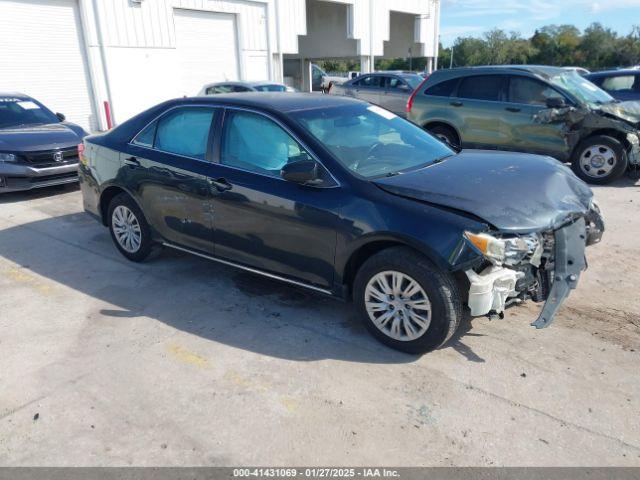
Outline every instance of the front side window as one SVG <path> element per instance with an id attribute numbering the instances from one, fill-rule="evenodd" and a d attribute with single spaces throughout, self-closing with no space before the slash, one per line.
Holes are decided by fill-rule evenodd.
<path id="1" fill-rule="evenodd" d="M 371 178 L 397 174 L 402 172 L 427 166 L 439 160 L 454 154 L 453 150 L 418 126 L 375 105 L 352 105 L 295 112 L 290 114 L 296 121 L 329 150 L 340 163 L 352 172 L 364 178 Z"/>
<path id="2" fill-rule="evenodd" d="M 492 101 L 499 101 L 500 99 L 503 80 L 503 76 L 497 75 L 477 75 L 463 78 L 458 90 L 458 97 L 462 98 Z"/>
<path id="3" fill-rule="evenodd" d="M 282 92 L 286 91 L 286 86 L 282 85 L 275 84 L 272 84 L 268 85 L 260 85 L 255 87 L 256 91 L 269 92 Z"/>
<path id="4" fill-rule="evenodd" d="M 280 171 L 285 164 L 296 161 L 310 159 L 309 155 L 303 149 L 286 131 L 273 121 L 262 115 L 245 112 L 228 112 L 225 116 L 225 122 L 220 163 L 253 172 L 276 177 L 280 177 Z"/>
<path id="5" fill-rule="evenodd" d="M 511 77 L 509 84 L 509 101 L 513 103 L 536 105 L 546 105 L 547 100 L 551 98 L 564 98 L 559 92 L 544 83 L 525 77 Z"/>
<path id="6" fill-rule="evenodd" d="M 155 137 L 154 148 L 166 152 L 204 160 L 206 156 L 208 141 L 211 125 L 214 115 L 214 110 L 210 108 L 191 107 L 177 109 L 167 114 L 158 121 Z"/>
<path id="7" fill-rule="evenodd" d="M 387 82 L 387 88 L 392 89 L 397 89 L 402 88 L 402 86 L 406 85 L 402 80 L 397 77 L 386 77 L 388 81 Z"/>
<path id="8" fill-rule="evenodd" d="M 567 92 L 571 95 L 576 98 L 582 103 L 594 107 L 605 104 L 615 102 L 615 99 L 605 91 L 575 72 L 566 72 L 549 78 L 550 83 L 563 91 Z"/>

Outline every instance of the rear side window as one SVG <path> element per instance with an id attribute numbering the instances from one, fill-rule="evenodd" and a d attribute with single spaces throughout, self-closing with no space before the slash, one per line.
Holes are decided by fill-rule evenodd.
<path id="1" fill-rule="evenodd" d="M 162 151 L 199 159 L 205 159 L 210 129 L 215 110 L 207 108 L 182 108 L 173 111 L 161 118 L 158 122 L 154 147 Z"/>
<path id="2" fill-rule="evenodd" d="M 633 90 L 634 84 L 636 81 L 640 87 L 640 76 L 637 77 L 633 75 L 626 75 L 620 76 L 608 77 L 604 79 L 601 84 L 602 88 L 608 91 L 616 91 Z"/>
<path id="3" fill-rule="evenodd" d="M 428 88 L 425 92 L 426 95 L 449 97 L 453 95 L 459 79 L 455 79 L 447 80 L 443 82 L 438 83 Z"/>
<path id="4" fill-rule="evenodd" d="M 457 96 L 461 98 L 494 101 L 499 101 L 503 82 L 503 76 L 497 75 L 480 75 L 478 76 L 472 76 L 463 78 L 459 87 Z"/>
<path id="5" fill-rule="evenodd" d="M 511 77 L 509 84 L 509 102 L 516 103 L 534 105 L 546 105 L 547 100 L 551 98 L 564 98 L 559 92 L 547 85 L 539 81 L 524 77 Z"/>

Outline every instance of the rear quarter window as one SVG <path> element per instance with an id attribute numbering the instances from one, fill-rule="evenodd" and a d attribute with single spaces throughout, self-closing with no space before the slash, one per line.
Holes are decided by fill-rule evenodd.
<path id="1" fill-rule="evenodd" d="M 431 86 L 424 92 L 427 95 L 448 97 L 452 96 L 458 83 L 459 79 L 457 78 L 444 81 Z"/>

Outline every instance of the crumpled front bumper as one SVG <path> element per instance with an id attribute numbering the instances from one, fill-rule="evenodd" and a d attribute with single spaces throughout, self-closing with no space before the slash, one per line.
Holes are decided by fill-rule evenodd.
<path id="1" fill-rule="evenodd" d="M 581 274 L 587 267 L 585 252 L 586 247 L 600 241 L 604 230 L 604 223 L 595 203 L 588 214 L 554 231 L 554 243 L 553 270 L 550 275 L 551 286 L 541 312 L 532 325 L 537 328 L 544 328 L 550 325 L 560 307 L 571 291 L 576 288 Z M 522 292 L 516 290 L 517 281 L 524 276 L 523 272 L 507 267 L 493 265 L 478 273 L 468 269 L 466 273 L 470 283 L 468 303 L 472 316 L 482 316 L 493 312 L 501 314 L 510 302 L 522 297 Z"/>

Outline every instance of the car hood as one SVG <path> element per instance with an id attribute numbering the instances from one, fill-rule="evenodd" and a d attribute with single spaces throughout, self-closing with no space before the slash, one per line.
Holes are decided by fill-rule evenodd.
<path id="1" fill-rule="evenodd" d="M 81 141 L 85 134 L 79 126 L 61 123 L 37 125 L 0 129 L 0 151 L 15 152 L 20 152 L 37 151 L 75 146 Z"/>
<path id="2" fill-rule="evenodd" d="M 438 163 L 416 171 L 375 180 L 375 184 L 389 193 L 472 214 L 504 232 L 521 232 L 554 229 L 574 217 L 587 214 L 593 195 L 591 189 L 567 167 L 552 158 L 543 156 L 495 151 L 465 150 Z"/>
<path id="3" fill-rule="evenodd" d="M 640 101 L 625 101 L 627 102 L 612 103 L 606 104 L 598 107 L 602 112 L 623 120 L 632 124 L 635 126 L 640 128 Z"/>

